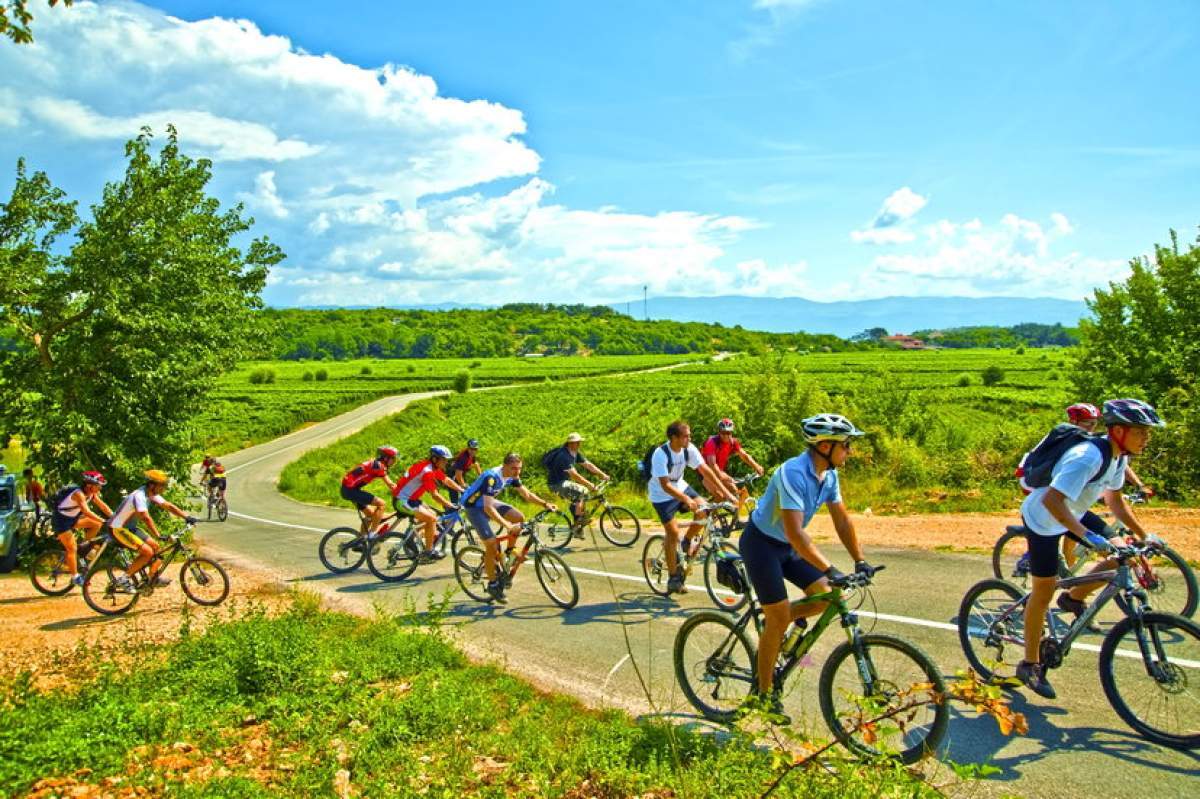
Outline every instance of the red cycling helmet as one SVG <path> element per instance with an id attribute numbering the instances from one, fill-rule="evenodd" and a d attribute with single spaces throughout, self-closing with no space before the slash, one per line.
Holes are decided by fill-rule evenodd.
<path id="1" fill-rule="evenodd" d="M 398 449 L 391 446 L 384 445 L 377 448 L 377 454 L 379 458 L 385 458 L 395 461 L 398 457 Z"/>
<path id="2" fill-rule="evenodd" d="M 1091 404 L 1085 403 L 1076 403 L 1066 408 L 1066 414 L 1069 420 L 1073 424 L 1078 424 L 1082 422 L 1095 421 L 1100 419 L 1101 413 L 1097 407 Z"/>
<path id="3" fill-rule="evenodd" d="M 107 481 L 101 473 L 97 471 L 86 471 L 82 473 L 82 482 L 85 484 L 96 485 L 101 487 L 105 486 Z"/>
<path id="4" fill-rule="evenodd" d="M 735 427 L 733 420 L 730 418 L 722 418 L 717 425 L 718 432 L 730 432 L 734 431 Z"/>

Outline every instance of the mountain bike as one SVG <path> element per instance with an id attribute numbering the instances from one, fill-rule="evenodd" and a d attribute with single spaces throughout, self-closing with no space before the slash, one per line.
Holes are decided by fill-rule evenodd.
<path id="1" fill-rule="evenodd" d="M 748 518 L 757 505 L 757 497 L 751 494 L 750 490 L 755 482 L 762 478 L 755 473 L 751 473 L 733 480 L 739 499 L 739 504 L 733 506 L 732 510 L 722 507 L 714 511 L 715 523 L 725 537 L 731 536 L 736 530 L 741 528 L 741 524 L 735 524 L 738 508 L 743 506 Z"/>
<path id="2" fill-rule="evenodd" d="M 103 615 L 117 615 L 127 612 L 141 597 L 153 594 L 157 586 L 157 579 L 150 576 L 150 567 L 157 563 L 163 563 L 158 575 L 165 571 L 178 556 L 184 558 L 179 574 L 180 587 L 188 598 L 204 607 L 220 605 L 228 595 L 230 584 L 228 576 L 222 567 L 214 560 L 198 556 L 184 539 L 195 527 L 189 523 L 179 532 L 166 536 L 163 548 L 159 550 L 147 565 L 129 577 L 128 585 L 122 585 L 124 573 L 119 552 L 106 558 L 107 553 L 125 548 L 118 543 L 110 531 L 101 532 L 98 536 L 102 541 L 85 575 L 82 590 L 84 601 L 95 611 Z"/>
<path id="3" fill-rule="evenodd" d="M 861 631 L 856 613 L 847 605 L 847 594 L 868 589 L 873 578 L 854 572 L 831 582 L 831 590 L 803 599 L 801 603 L 827 602 L 827 606 L 806 631 L 781 649 L 773 680 L 775 694 L 782 695 L 789 679 L 836 617 L 848 638 L 832 650 L 822 667 L 817 689 L 823 720 L 840 743 L 853 752 L 864 757 L 896 757 L 909 764 L 934 752 L 944 737 L 949 719 L 949 709 L 944 700 L 946 689 L 940 670 L 920 648 L 899 636 Z M 744 702 L 757 687 L 757 650 L 749 635 L 762 636 L 763 613 L 752 591 L 740 555 L 733 561 L 750 605 L 740 617 L 707 609 L 688 616 L 674 639 L 673 660 L 677 681 L 691 705 L 712 721 L 728 724 L 736 719 Z M 888 721 L 864 727 L 861 721 L 893 713 L 905 719 L 904 724 Z"/>
<path id="4" fill-rule="evenodd" d="M 503 580 L 505 589 L 510 587 L 516 574 L 531 552 L 538 581 L 550 600 L 563 609 L 573 608 L 579 600 L 579 588 L 575 576 L 562 556 L 543 544 L 539 530 L 553 511 L 544 510 L 521 524 L 518 530 L 496 537 L 503 546 L 495 569 L 498 578 Z M 493 602 L 494 598 L 487 589 L 488 580 L 484 564 L 484 549 L 479 546 L 464 546 L 454 558 L 454 569 L 457 581 L 467 595 L 480 602 Z M 521 535 L 528 536 L 524 547 L 516 550 L 516 542 Z"/>
<path id="5" fill-rule="evenodd" d="M 74 586 L 72 579 L 74 575 L 66 566 L 66 550 L 56 537 L 44 537 L 36 540 L 34 544 L 35 550 L 31 555 L 29 561 L 29 574 L 33 587 L 42 594 L 49 596 L 61 596 L 70 592 Z M 77 562 L 80 573 L 86 573 L 94 552 L 98 552 L 101 545 L 100 535 L 77 543 Z M 134 559 L 133 553 L 124 547 L 118 547 L 114 554 L 117 566 L 123 571 Z"/>
<path id="6" fill-rule="evenodd" d="M 728 514 L 737 510 L 734 504 L 726 502 L 713 505 L 703 505 L 697 510 L 708 511 L 700 533 L 696 535 L 687 551 L 677 550 L 677 563 L 683 567 L 685 577 L 690 574 L 695 562 L 702 559 L 705 586 L 710 598 L 718 608 L 732 612 L 738 611 L 746 602 L 746 595 L 726 590 L 717 579 L 717 565 L 719 554 L 738 555 L 738 547 L 725 538 L 726 534 L 720 524 L 721 513 Z M 662 534 L 656 534 L 648 537 L 642 553 L 642 569 L 645 580 L 653 593 L 662 596 L 669 595 L 667 587 L 670 576 L 666 559 L 666 537 Z"/>
<path id="7" fill-rule="evenodd" d="M 385 582 L 398 582 L 408 578 L 419 565 L 433 562 L 444 557 L 449 543 L 452 554 L 456 555 L 463 547 L 477 543 L 475 533 L 463 519 L 461 509 L 456 507 L 437 516 L 435 540 L 428 556 L 424 551 L 423 525 L 419 525 L 414 517 L 410 516 L 408 526 L 401 530 L 399 524 L 385 528 L 383 524 L 375 537 L 373 547 L 364 547 L 369 570 L 379 579 Z"/>
<path id="8" fill-rule="evenodd" d="M 1200 587 L 1193 569 L 1184 557 L 1167 545 L 1150 550 L 1130 563 L 1130 567 L 1139 585 L 1154 598 L 1154 606 L 1192 618 L 1200 602 Z M 993 547 L 992 568 L 995 578 L 1010 582 L 1022 591 L 1029 589 L 1030 569 L 1025 526 L 1009 525 Z M 1069 565 L 1060 553 L 1058 572 L 1060 578 L 1072 577 L 1084 571 L 1084 566 L 1104 557 L 1097 554 L 1095 547 L 1085 543 L 1076 543 L 1074 563 Z M 1113 536 L 1123 536 L 1128 532 L 1118 528 L 1113 531 Z"/>
<path id="9" fill-rule="evenodd" d="M 211 521 L 215 510 L 219 521 L 225 522 L 228 515 L 228 506 L 226 498 L 221 495 L 219 490 L 210 485 L 206 486 L 207 512 L 207 520 Z"/>
<path id="10" fill-rule="evenodd" d="M 320 540 L 318 546 L 318 556 L 325 568 L 335 574 L 344 574 L 355 570 L 361 566 L 368 556 L 380 547 L 381 541 L 398 522 L 400 514 L 394 511 L 384 516 L 374 534 L 367 536 L 368 517 L 359 508 L 360 528 L 338 527 L 327 531 Z M 451 543 L 451 550 L 455 555 L 464 545 L 476 544 L 476 535 L 468 522 L 459 515 L 453 522 L 447 537 Z M 408 530 L 414 525 L 410 519 Z"/>
<path id="11" fill-rule="evenodd" d="M 1107 584 L 1075 622 L 1066 625 L 1053 605 L 1047 612 L 1039 658 L 1046 669 L 1059 668 L 1075 642 L 1104 606 L 1113 601 L 1125 615 L 1106 635 L 1100 647 L 1098 664 L 1101 684 L 1108 701 L 1126 723 L 1145 738 L 1170 747 L 1194 749 L 1200 746 L 1200 625 L 1181 615 L 1154 611 L 1136 575 L 1136 561 L 1153 553 L 1156 544 L 1138 541 L 1115 549 L 1116 568 L 1099 573 L 1058 579 L 1057 588 L 1064 589 L 1101 580 Z M 963 597 L 958 616 L 959 641 L 972 668 L 985 680 L 1013 683 L 1016 663 L 1024 658 L 1025 608 L 1030 596 L 1004 580 L 988 579 L 974 585 Z"/>
<path id="12" fill-rule="evenodd" d="M 611 504 L 605 495 L 610 483 L 606 481 L 597 484 L 594 490 L 589 492 L 583 499 L 583 513 L 579 518 L 570 523 L 569 532 L 564 539 L 557 530 L 547 533 L 546 544 L 554 549 L 563 550 L 573 537 L 583 537 L 583 532 L 594 519 L 598 520 L 599 529 L 603 537 L 612 544 L 619 547 L 630 547 L 639 539 L 641 531 L 640 521 L 634 512 L 622 506 Z"/>

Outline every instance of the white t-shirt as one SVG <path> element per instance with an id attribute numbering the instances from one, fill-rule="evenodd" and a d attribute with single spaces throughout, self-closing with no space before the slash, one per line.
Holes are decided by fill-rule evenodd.
<path id="1" fill-rule="evenodd" d="M 653 503 L 671 501 L 676 499 L 663 489 L 659 477 L 667 477 L 679 491 L 684 492 L 688 489 L 688 483 L 682 478 L 686 467 L 696 469 L 704 463 L 701 453 L 694 445 L 688 444 L 686 450 L 671 450 L 671 468 L 668 472 L 668 461 L 666 453 L 661 445 L 656 448 L 651 459 L 651 477 L 648 483 L 649 500 Z"/>
<path id="2" fill-rule="evenodd" d="M 1036 533 L 1043 535 L 1056 535 L 1064 533 L 1066 529 L 1043 504 L 1043 500 L 1050 488 L 1058 489 L 1066 498 L 1067 507 L 1075 518 L 1080 518 L 1101 496 L 1106 489 L 1119 490 L 1124 486 L 1127 456 L 1113 458 L 1106 473 L 1100 478 L 1092 479 L 1103 462 L 1102 456 L 1095 444 L 1085 442 L 1076 445 L 1065 452 L 1053 469 L 1049 486 L 1036 489 L 1026 497 L 1021 507 L 1021 513 L 1027 526 Z"/>
<path id="3" fill-rule="evenodd" d="M 148 512 L 149 502 L 162 506 L 167 502 L 160 494 L 152 497 L 148 497 L 144 486 L 128 494 L 117 508 L 110 522 L 110 526 L 124 528 L 135 512 Z"/>

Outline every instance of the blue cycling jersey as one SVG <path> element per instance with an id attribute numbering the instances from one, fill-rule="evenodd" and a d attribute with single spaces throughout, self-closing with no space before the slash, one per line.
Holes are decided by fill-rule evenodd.
<path id="1" fill-rule="evenodd" d="M 471 507 L 479 506 L 483 496 L 495 497 L 502 491 L 509 487 L 518 487 L 522 485 L 520 479 L 516 476 L 507 478 L 502 475 L 502 465 L 484 471 L 468 487 L 462 498 L 462 504 Z"/>

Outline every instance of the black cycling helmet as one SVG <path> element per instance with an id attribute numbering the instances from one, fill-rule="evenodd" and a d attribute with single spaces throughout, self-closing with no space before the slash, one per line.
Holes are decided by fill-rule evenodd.
<path id="1" fill-rule="evenodd" d="M 466 445 L 468 449 L 479 449 L 479 441 L 473 438 L 468 440 Z"/>
<path id="2" fill-rule="evenodd" d="M 1135 399 L 1115 399 L 1104 402 L 1102 416 L 1106 426 L 1118 425 L 1144 427 L 1166 427 L 1154 408 L 1146 402 Z"/>

